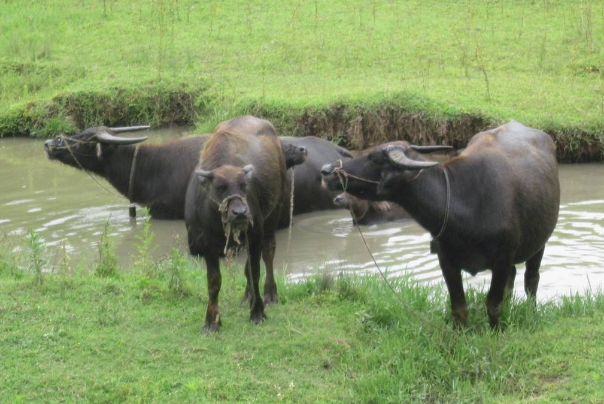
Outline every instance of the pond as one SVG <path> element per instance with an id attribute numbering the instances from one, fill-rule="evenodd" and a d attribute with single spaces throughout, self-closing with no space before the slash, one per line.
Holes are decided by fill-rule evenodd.
<path id="1" fill-rule="evenodd" d="M 36 230 L 47 244 L 52 258 L 58 249 L 64 248 L 76 262 L 84 258 L 90 267 L 97 256 L 97 247 L 103 227 L 108 220 L 121 265 L 127 266 L 131 263 L 137 236 L 142 229 L 140 209 L 136 223 L 131 223 L 128 213 L 128 201 L 122 197 L 105 181 L 97 177 L 103 188 L 86 173 L 47 159 L 43 150 L 43 141 L 17 138 L 0 139 L 0 234 L 16 237 L 26 236 L 30 228 Z M 543 301 L 563 294 L 601 288 L 604 283 L 604 166 L 600 164 L 560 165 L 562 197 L 559 222 L 546 248 L 541 270 L 539 300 Z M 348 212 L 343 209 L 295 216 L 289 248 L 287 228 L 278 233 L 275 267 L 285 272 L 289 278 L 294 279 L 319 271 L 374 273 L 376 269 Z M 415 280 L 425 282 L 442 282 L 437 257 L 429 253 L 430 235 L 414 222 L 408 221 L 362 227 L 370 249 L 381 266 L 390 276 L 408 274 Z M 174 247 L 186 250 L 186 233 L 183 221 L 151 220 L 151 227 L 154 234 L 155 256 L 160 257 Z M 149 142 L 160 142 L 182 135 L 186 128 L 151 131 Z M 473 277 L 465 275 L 466 283 L 480 287 L 490 281 L 490 272 L 485 272 Z M 518 266 L 515 293 L 523 297 L 523 266 Z"/>

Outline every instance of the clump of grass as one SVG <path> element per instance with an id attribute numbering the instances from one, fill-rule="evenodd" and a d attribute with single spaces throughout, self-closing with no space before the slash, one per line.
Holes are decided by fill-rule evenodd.
<path id="1" fill-rule="evenodd" d="M 185 297 L 190 295 L 190 291 L 185 284 L 182 273 L 187 263 L 186 259 L 178 248 L 173 248 L 170 254 L 170 258 L 166 269 L 169 277 L 168 284 L 168 288 L 171 294 L 178 297 Z"/>
<path id="2" fill-rule="evenodd" d="M 137 252 L 137 257 L 134 263 L 135 268 L 141 273 L 148 277 L 151 277 L 157 266 L 152 256 L 152 253 L 155 248 L 152 245 L 155 235 L 151 229 L 151 218 L 148 209 L 144 209 L 143 227 L 141 232 L 135 236 L 138 241 L 134 246 Z"/>
<path id="3" fill-rule="evenodd" d="M 39 235 L 35 230 L 29 230 L 29 236 L 27 241 L 31 250 L 30 262 L 29 267 L 30 271 L 34 274 L 34 283 L 38 285 L 42 284 L 44 282 L 43 273 L 44 266 L 49 262 L 45 255 L 46 251 L 46 247 L 45 244 Z"/>
<path id="4" fill-rule="evenodd" d="M 97 276 L 102 277 L 106 277 L 115 276 L 118 272 L 118 260 L 113 242 L 110 237 L 109 232 L 110 231 L 109 218 L 105 223 L 98 246 L 99 250 L 99 261 L 98 261 L 94 271 Z"/>

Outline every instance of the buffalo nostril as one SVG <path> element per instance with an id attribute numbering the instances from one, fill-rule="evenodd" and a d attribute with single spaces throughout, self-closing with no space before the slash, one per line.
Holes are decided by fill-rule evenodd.
<path id="1" fill-rule="evenodd" d="M 300 153 L 306 154 L 307 152 L 306 148 L 302 146 L 300 147 L 299 148 Z"/>
<path id="2" fill-rule="evenodd" d="M 247 209 L 245 208 L 236 208 L 231 211 L 234 216 L 243 216 L 247 213 Z"/>
<path id="3" fill-rule="evenodd" d="M 321 169 L 321 174 L 324 176 L 330 175 L 332 173 L 333 169 L 331 164 L 325 164 Z"/>

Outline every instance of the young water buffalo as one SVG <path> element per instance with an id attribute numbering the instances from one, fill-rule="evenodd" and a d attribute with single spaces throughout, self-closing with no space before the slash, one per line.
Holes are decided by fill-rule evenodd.
<path id="1" fill-rule="evenodd" d="M 278 224 L 281 205 L 286 197 L 286 166 L 281 144 L 271 123 L 251 116 L 244 116 L 219 124 L 201 152 L 200 165 L 191 177 L 186 195 L 185 216 L 191 255 L 203 256 L 206 261 L 209 299 L 204 328 L 204 332 L 217 331 L 221 324 L 218 303 L 218 296 L 221 286 L 219 259 L 226 251 L 225 245 L 233 246 L 241 241 L 247 243 L 249 256 L 246 265 L 247 286 L 251 294 L 250 303 L 251 309 L 250 320 L 257 324 L 265 318 L 263 301 L 259 289 L 260 261 L 261 255 L 266 265 L 265 299 L 267 303 L 277 302 L 277 293 L 273 272 L 273 261 L 275 250 L 275 233 Z"/>
<path id="2" fill-rule="evenodd" d="M 199 161 L 199 154 L 209 136 L 205 135 L 188 137 L 171 141 L 160 145 L 137 144 L 147 139 L 147 137 L 135 138 L 119 137 L 115 134 L 150 128 L 147 126 L 141 126 L 122 128 L 110 128 L 102 126 L 89 128 L 72 137 L 59 137 L 45 142 L 45 150 L 50 160 L 56 160 L 73 167 L 91 172 L 104 178 L 133 203 L 148 207 L 152 216 L 158 219 L 184 219 L 184 200 L 190 176 Z M 308 152 L 304 147 L 283 142 L 287 168 L 304 163 Z M 136 154 L 135 164 L 132 163 Z"/>
<path id="3" fill-rule="evenodd" d="M 353 219 L 356 219 L 357 223 L 361 225 L 369 225 L 400 220 L 409 219 L 410 216 L 399 204 L 382 201 L 373 201 L 362 199 L 346 193 L 341 193 L 334 198 L 333 202 L 335 206 L 351 210 L 353 215 Z"/>
<path id="4" fill-rule="evenodd" d="M 417 152 L 426 151 L 405 142 L 395 142 L 379 146 L 368 154 L 346 162 L 326 165 L 322 170 L 326 185 L 331 189 L 342 189 L 340 179 L 348 184 L 347 193 L 373 200 L 386 200 L 399 203 L 433 236 L 432 248 L 437 252 L 442 271 L 450 294 L 453 318 L 456 325 L 465 324 L 468 316 L 461 275 L 461 269 L 473 274 L 486 269 L 492 269 L 492 279 L 486 305 L 491 326 L 498 327 L 502 301 L 506 285 L 511 289 L 516 273 L 515 264 L 526 262 L 525 287 L 527 295 L 535 298 L 539 279 L 539 269 L 545 246 L 555 227 L 558 217 L 560 192 L 554 142 L 546 133 L 513 121 L 495 129 L 479 133 L 472 138 L 466 149 L 443 164 L 424 161 Z"/>

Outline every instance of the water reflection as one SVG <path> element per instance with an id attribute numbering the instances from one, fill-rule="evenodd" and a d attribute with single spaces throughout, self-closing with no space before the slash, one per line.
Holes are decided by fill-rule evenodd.
<path id="1" fill-rule="evenodd" d="M 137 225 L 131 226 L 126 199 L 112 195 L 101 188 L 85 173 L 46 159 L 41 141 L 26 139 L 0 139 L 0 234 L 23 236 L 31 229 L 36 229 L 51 249 L 63 246 L 76 259 L 85 258 L 89 263 L 96 258 L 98 242 L 105 223 L 109 221 L 121 263 L 127 266 L 132 260 L 133 246 L 141 228 L 142 216 L 137 217 Z M 559 223 L 547 246 L 541 269 L 540 300 L 549 299 L 559 294 L 604 286 L 604 168 L 601 164 L 560 166 L 562 201 Z M 276 267 L 284 269 L 294 279 L 319 270 L 364 273 L 375 273 L 374 265 L 347 211 L 340 210 L 296 216 L 289 249 L 287 231 L 279 231 Z M 363 227 L 365 238 L 379 265 L 391 275 L 410 273 L 417 281 L 442 282 L 437 257 L 429 253 L 430 236 L 414 222 L 399 222 Z M 184 222 L 152 220 L 152 230 L 155 234 L 155 254 L 160 257 L 175 246 L 186 251 Z M 149 140 L 157 142 L 180 135 L 184 129 L 155 131 Z M 490 273 L 482 273 L 475 277 L 465 276 L 466 283 L 478 286 L 490 283 Z M 516 280 L 516 294 L 523 295 L 523 266 Z M 112 190 L 111 186 L 101 180 L 106 187 Z"/>

